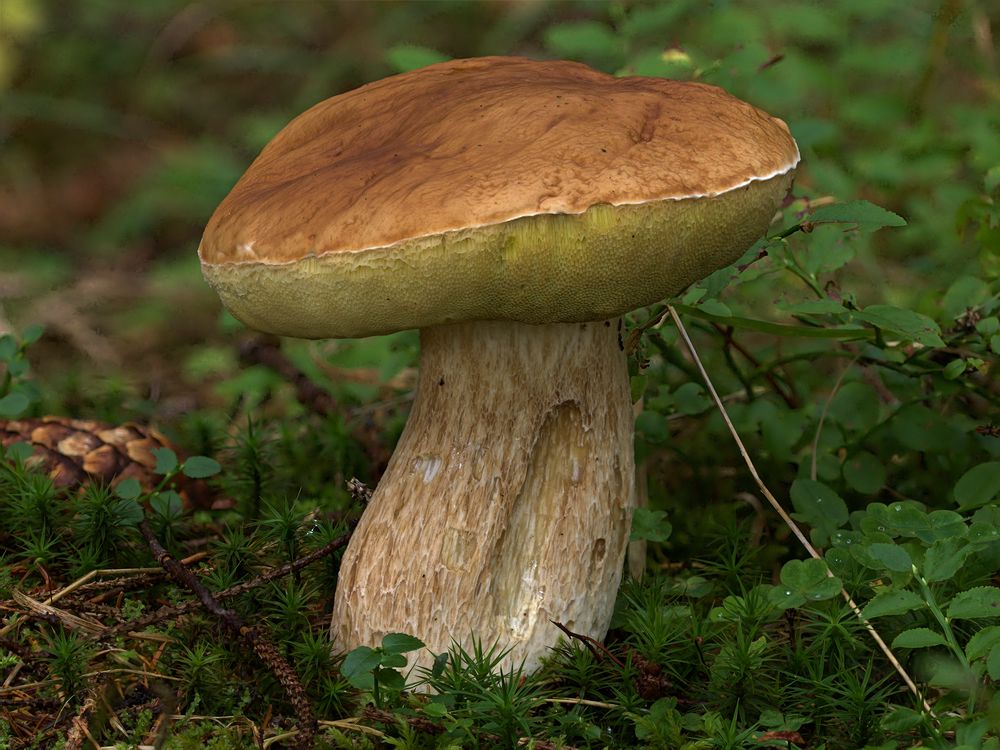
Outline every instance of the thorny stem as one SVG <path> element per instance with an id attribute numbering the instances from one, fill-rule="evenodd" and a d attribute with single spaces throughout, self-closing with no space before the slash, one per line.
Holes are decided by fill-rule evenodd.
<path id="1" fill-rule="evenodd" d="M 274 580 L 293 573 L 347 545 L 351 534 L 351 528 L 346 533 L 332 540 L 320 548 L 292 562 L 282 565 L 252 579 L 235 585 L 214 594 L 216 601 L 227 599 L 240 595 Z M 128 621 L 110 629 L 111 634 L 126 631 L 140 630 L 165 618 L 176 617 L 197 609 L 199 605 L 195 602 L 186 602 L 170 607 L 164 607 L 139 619 Z"/>
<path id="2" fill-rule="evenodd" d="M 825 563 L 824 559 L 810 542 L 801 529 L 792 519 L 763 482 L 747 450 L 733 424 L 677 312 L 672 305 L 668 305 L 667 309 L 697 367 L 755 482 L 772 507 L 799 540 L 810 556 Z M 914 681 L 873 626 L 864 616 L 860 608 L 847 591 L 841 588 L 841 595 L 913 694 L 917 697 L 926 713 L 937 725 L 938 718 Z M 828 577 L 835 577 L 827 565 L 826 572 Z"/>

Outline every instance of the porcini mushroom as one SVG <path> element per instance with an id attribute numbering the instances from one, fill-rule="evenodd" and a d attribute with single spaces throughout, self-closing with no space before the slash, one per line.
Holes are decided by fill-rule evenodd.
<path id="1" fill-rule="evenodd" d="M 663 299 L 739 257 L 764 232 L 789 188 L 799 153 L 784 123 L 712 86 L 640 77 L 615 78 L 576 63 L 495 57 L 446 62 L 373 83 L 322 102 L 295 119 L 268 144 L 211 218 L 199 251 L 205 276 L 234 315 L 251 327 L 278 334 L 310 338 L 368 336 L 410 328 L 421 329 L 420 376 L 412 411 L 391 461 L 344 555 L 330 632 L 338 649 L 376 644 L 386 632 L 412 633 L 437 653 L 473 637 L 511 649 L 507 662 L 534 667 L 558 634 L 551 620 L 598 639 L 606 633 L 620 579 L 632 516 L 633 430 L 626 363 L 619 332 L 621 314 Z"/>

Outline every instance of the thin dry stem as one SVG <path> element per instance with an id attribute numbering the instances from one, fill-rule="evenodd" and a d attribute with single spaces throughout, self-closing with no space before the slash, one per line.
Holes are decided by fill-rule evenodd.
<path id="1" fill-rule="evenodd" d="M 825 560 L 810 542 L 798 525 L 792 519 L 764 483 L 731 420 L 705 368 L 687 331 L 673 305 L 668 305 L 668 311 L 688 349 L 748 468 L 758 487 L 767 500 L 812 557 L 826 564 Z M 920 702 L 927 714 L 936 722 L 937 718 L 930 705 L 914 681 L 876 630 L 864 616 L 860 608 L 846 590 L 842 588 L 841 595 L 858 618 L 907 686 Z M 826 565 L 826 574 L 830 577 L 835 577 L 832 571 Z"/>

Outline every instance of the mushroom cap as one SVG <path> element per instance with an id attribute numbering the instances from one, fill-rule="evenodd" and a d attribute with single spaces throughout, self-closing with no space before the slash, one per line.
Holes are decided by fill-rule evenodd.
<path id="1" fill-rule="evenodd" d="M 609 76 L 577 63 L 489 57 L 446 62 L 385 79 L 321 102 L 292 121 L 264 149 L 211 217 L 199 249 L 203 272 L 232 313 L 252 327 L 280 334 L 314 338 L 368 335 L 466 320 L 508 320 L 536 323 L 607 319 L 667 297 L 740 256 L 766 229 L 789 186 L 800 155 L 785 123 L 713 86 L 654 78 Z"/>

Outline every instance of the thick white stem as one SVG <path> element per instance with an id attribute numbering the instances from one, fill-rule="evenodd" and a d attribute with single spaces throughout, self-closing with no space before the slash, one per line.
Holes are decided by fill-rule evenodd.
<path id="1" fill-rule="evenodd" d="M 633 500 L 633 432 L 626 363 L 615 322 L 537 326 L 496 321 L 438 326 L 423 331 L 419 386 L 411 415 L 386 472 L 358 526 L 343 559 L 331 630 L 336 649 L 346 651 L 360 645 L 376 646 L 387 632 L 404 632 L 421 638 L 433 653 L 447 650 L 454 639 L 468 648 L 473 638 L 512 649 L 506 664 L 525 663 L 530 670 L 560 634 L 549 620 L 559 621 L 574 631 L 602 639 L 609 625 L 629 535 Z"/>

